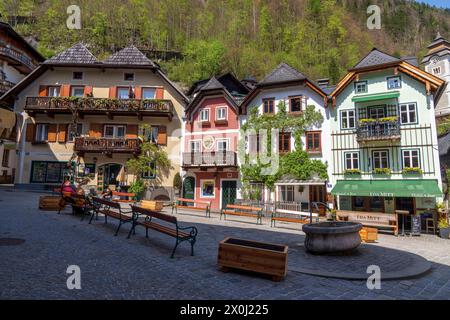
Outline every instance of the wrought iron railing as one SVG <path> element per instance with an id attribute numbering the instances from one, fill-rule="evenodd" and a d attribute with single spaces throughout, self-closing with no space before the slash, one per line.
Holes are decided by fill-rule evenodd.
<path id="1" fill-rule="evenodd" d="M 187 167 L 210 166 L 237 166 L 237 156 L 236 152 L 232 151 L 225 151 L 223 152 L 195 152 L 183 153 L 183 166 Z"/>
<path id="2" fill-rule="evenodd" d="M 276 209 L 280 209 L 285 210 L 303 212 L 309 212 L 309 202 L 304 202 L 284 201 L 279 201 L 275 203 L 275 205 Z"/>
<path id="3" fill-rule="evenodd" d="M 37 63 L 33 62 L 30 58 L 23 53 L 12 48 L 9 48 L 4 46 L 0 46 L 0 55 L 3 55 L 13 59 L 20 62 L 25 65 L 31 69 L 34 69 L 37 65 Z"/>
<path id="4" fill-rule="evenodd" d="M 358 141 L 371 140 L 400 139 L 401 135 L 400 128 L 400 123 L 397 121 L 388 121 L 384 122 L 378 121 L 373 121 L 375 122 L 360 123 L 358 127 L 356 132 Z"/>
<path id="5" fill-rule="evenodd" d="M 41 110 L 63 111 L 72 110 L 84 111 L 107 112 L 114 112 L 145 111 L 157 113 L 164 113 L 173 114 L 173 104 L 171 100 L 147 99 L 118 99 L 102 98 L 82 97 L 78 98 L 74 97 L 27 97 L 25 109 L 34 111 Z"/>
<path id="6" fill-rule="evenodd" d="M 136 153 L 140 152 L 141 139 L 110 138 L 82 138 L 75 138 L 74 149 L 77 152 L 94 152 L 117 153 Z"/>

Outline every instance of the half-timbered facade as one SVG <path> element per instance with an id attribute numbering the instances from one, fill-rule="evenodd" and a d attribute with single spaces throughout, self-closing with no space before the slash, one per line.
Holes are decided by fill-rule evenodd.
<path id="1" fill-rule="evenodd" d="M 162 72 L 160 68 L 133 46 L 125 48 L 103 61 L 98 61 L 83 44 L 78 44 L 46 61 L 30 75 L 8 92 L 4 100 L 15 98 L 15 109 L 18 114 L 24 112 L 26 124 L 21 128 L 19 136 L 20 148 L 17 176 L 17 184 L 37 187 L 52 186 L 61 183 L 68 164 L 76 166 L 76 179 L 88 178 L 88 184 L 102 192 L 106 187 L 114 188 L 120 185 L 129 185 L 136 178 L 127 171 L 126 161 L 140 153 L 141 137 L 145 137 L 167 151 L 172 161 L 172 170 L 164 173 L 156 167 L 156 174 L 143 175 L 155 186 L 152 198 L 158 197 L 167 199 L 172 196 L 173 175 L 179 171 L 179 157 L 181 133 L 181 119 L 187 99 Z M 144 136 L 142 124 L 148 125 Z"/>
<path id="2" fill-rule="evenodd" d="M 330 119 L 331 133 L 330 139 L 332 151 L 330 155 L 332 193 L 337 196 L 339 210 L 394 213 L 420 213 L 435 208 L 436 197 L 442 197 L 442 188 L 438 150 L 435 117 L 435 105 L 444 90 L 444 81 L 433 75 L 425 72 L 405 61 L 391 56 L 374 48 L 370 53 L 357 64 L 339 83 L 331 95 Z"/>

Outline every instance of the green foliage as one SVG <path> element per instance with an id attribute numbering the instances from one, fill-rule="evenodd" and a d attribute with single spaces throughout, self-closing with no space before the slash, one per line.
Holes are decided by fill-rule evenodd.
<path id="1" fill-rule="evenodd" d="M 360 175 L 361 174 L 361 170 L 357 169 L 346 169 L 344 172 L 344 174 L 356 175 Z"/>
<path id="2" fill-rule="evenodd" d="M 389 175 L 391 174 L 391 169 L 389 168 L 374 168 L 373 171 L 374 174 L 378 174 Z"/>
<path id="3" fill-rule="evenodd" d="M 174 177 L 173 180 L 173 186 L 176 190 L 181 191 L 182 185 L 182 180 L 181 176 L 179 172 L 177 172 Z"/>
<path id="4" fill-rule="evenodd" d="M 403 173 L 407 174 L 409 173 L 422 174 L 423 172 L 423 170 L 421 168 L 417 167 L 407 167 L 403 168 Z"/>
<path id="5" fill-rule="evenodd" d="M 440 219 L 438 223 L 438 228 L 441 229 L 449 228 L 450 226 L 449 222 L 448 224 L 448 219 L 444 217 Z"/>
<path id="6" fill-rule="evenodd" d="M 136 198 L 141 198 L 143 193 L 144 193 L 146 187 L 144 181 L 141 179 L 137 179 L 136 181 L 132 182 L 128 190 L 128 192 L 136 194 Z"/>

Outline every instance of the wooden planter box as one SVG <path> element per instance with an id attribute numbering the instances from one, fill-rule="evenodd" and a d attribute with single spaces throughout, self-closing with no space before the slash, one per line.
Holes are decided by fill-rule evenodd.
<path id="1" fill-rule="evenodd" d="M 226 272 L 231 268 L 256 272 L 272 276 L 272 281 L 279 281 L 287 274 L 287 266 L 288 246 L 258 242 L 247 240 L 232 238 L 228 237 L 219 243 L 218 263 L 222 270 Z"/>
<path id="2" fill-rule="evenodd" d="M 145 209 L 148 209 L 154 211 L 162 211 L 163 209 L 163 202 L 159 201 L 154 201 L 142 200 L 141 203 L 141 207 Z"/>
<path id="3" fill-rule="evenodd" d="M 64 208 L 64 206 L 61 207 L 61 196 L 41 196 L 39 200 L 39 208 L 40 210 L 51 211 L 58 211 Z"/>
<path id="4" fill-rule="evenodd" d="M 376 228 L 371 228 L 365 227 L 361 229 L 360 234 L 361 240 L 364 242 L 374 242 L 378 240 L 378 229 Z"/>

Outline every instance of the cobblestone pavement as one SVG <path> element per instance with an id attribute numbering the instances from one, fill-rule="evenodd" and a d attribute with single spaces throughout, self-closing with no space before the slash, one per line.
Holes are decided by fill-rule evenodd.
<path id="1" fill-rule="evenodd" d="M 273 282 L 263 277 L 231 272 L 223 273 L 217 269 L 217 256 L 218 242 L 228 236 L 285 244 L 293 248 L 301 246 L 304 236 L 297 224 L 278 224 L 277 228 L 271 228 L 267 221 L 260 227 L 252 222 L 236 222 L 240 217 L 221 222 L 216 214 L 210 219 L 201 217 L 197 214 L 177 214 L 182 225 L 195 225 L 199 231 L 195 257 L 190 257 L 189 243 L 180 244 L 174 259 L 169 258 L 174 242 L 172 238 L 150 231 L 149 239 L 145 239 L 145 230 L 141 229 L 130 239 L 125 239 L 130 225 L 124 225 L 118 236 L 112 236 L 117 225 L 113 220 L 104 226 L 101 219 L 91 225 L 70 214 L 69 209 L 59 216 L 54 212 L 44 212 L 37 209 L 39 193 L 0 190 L 0 238 L 21 238 L 26 240 L 24 244 L 16 246 L 0 246 L 0 299 L 295 299 L 299 300 L 314 299 L 450 299 L 450 241 L 429 235 L 412 238 L 381 235 L 377 246 L 406 251 L 420 255 L 434 263 L 431 271 L 421 277 L 404 280 L 382 281 L 380 290 L 368 290 L 365 281 L 352 281 L 317 277 L 290 271 L 282 282 Z M 69 265 L 78 265 L 81 269 L 81 290 L 68 290 L 66 285 L 67 277 L 66 270 Z"/>

